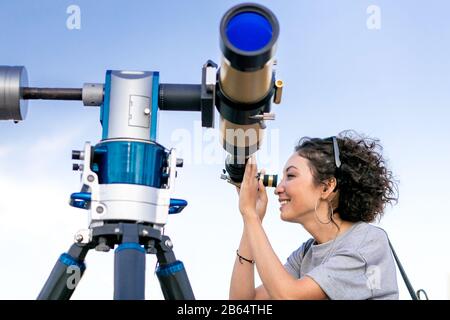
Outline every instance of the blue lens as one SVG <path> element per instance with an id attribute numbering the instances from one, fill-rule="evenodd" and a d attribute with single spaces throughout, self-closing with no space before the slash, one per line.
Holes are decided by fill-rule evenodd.
<path id="1" fill-rule="evenodd" d="M 231 18 L 226 27 L 226 34 L 232 45 L 241 50 L 246 51 L 256 51 L 262 49 L 269 43 L 272 38 L 273 31 L 270 22 L 265 17 L 260 14 L 252 12 L 243 12 Z"/>

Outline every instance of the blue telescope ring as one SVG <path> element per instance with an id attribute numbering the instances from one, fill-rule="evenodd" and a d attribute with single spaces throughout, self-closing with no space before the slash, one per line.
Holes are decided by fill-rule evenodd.
<path id="1" fill-rule="evenodd" d="M 261 14 L 254 12 L 243 12 L 236 15 L 229 20 L 226 29 L 226 34 L 232 45 L 241 50 L 246 51 L 255 51 L 263 49 L 270 41 L 273 35 L 273 31 L 271 23 Z"/>
<path id="2" fill-rule="evenodd" d="M 135 184 L 157 188 L 161 188 L 162 184 L 166 183 L 167 177 L 164 176 L 163 169 L 166 164 L 168 155 L 165 149 L 160 144 L 132 141 L 116 141 L 103 141 L 95 146 L 94 157 L 94 162 L 99 179 L 99 184 Z"/>

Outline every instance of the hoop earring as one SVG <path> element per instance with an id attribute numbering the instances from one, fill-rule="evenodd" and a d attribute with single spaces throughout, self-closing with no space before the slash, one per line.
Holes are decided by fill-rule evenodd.
<path id="1" fill-rule="evenodd" d="M 332 220 L 333 213 L 333 209 L 331 203 L 328 201 L 327 200 L 328 208 L 329 208 L 328 211 L 329 215 L 328 219 L 330 219 L 326 222 L 324 222 L 320 220 L 317 214 L 317 205 L 320 199 L 320 198 L 316 201 L 315 206 L 314 214 L 315 212 L 315 218 L 320 222 L 318 223 L 325 224 L 329 224 Z M 329 210 L 331 207 L 331 211 Z"/>
<path id="2" fill-rule="evenodd" d="M 331 223 L 334 213 L 334 211 L 331 201 L 327 201 L 329 209 L 329 219 Z"/>

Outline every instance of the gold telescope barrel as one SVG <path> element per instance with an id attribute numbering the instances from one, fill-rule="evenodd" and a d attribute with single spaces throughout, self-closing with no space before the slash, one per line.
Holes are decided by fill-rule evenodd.
<path id="1" fill-rule="evenodd" d="M 225 163 L 225 168 L 231 180 L 238 183 L 242 181 L 247 159 L 260 148 L 264 137 L 265 121 L 274 119 L 274 115 L 270 113 L 272 100 L 276 91 L 274 67 L 274 59 L 279 33 L 279 24 L 275 15 L 267 8 L 259 4 L 245 3 L 233 7 L 225 13 L 220 24 L 220 47 L 223 54 L 219 71 L 216 92 L 216 106 L 220 114 L 220 131 L 221 141 L 228 154 Z"/>

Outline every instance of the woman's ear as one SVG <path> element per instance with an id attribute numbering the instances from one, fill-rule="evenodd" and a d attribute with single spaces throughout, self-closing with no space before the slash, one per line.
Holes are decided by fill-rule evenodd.
<path id="1" fill-rule="evenodd" d="M 324 199 L 328 199 L 331 193 L 332 194 L 334 191 L 336 186 L 336 182 L 337 182 L 335 178 L 332 178 L 327 180 L 323 183 L 322 198 Z"/>

